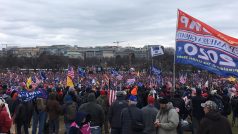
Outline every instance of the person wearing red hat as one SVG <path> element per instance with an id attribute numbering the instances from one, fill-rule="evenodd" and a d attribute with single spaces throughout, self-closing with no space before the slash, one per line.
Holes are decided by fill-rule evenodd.
<path id="1" fill-rule="evenodd" d="M 148 105 L 142 108 L 143 118 L 143 122 L 145 123 L 144 134 L 156 134 L 156 129 L 154 125 L 154 123 L 156 120 L 156 116 L 158 112 L 158 109 L 154 107 L 155 99 L 153 96 L 148 96 L 147 100 L 148 104 Z"/>

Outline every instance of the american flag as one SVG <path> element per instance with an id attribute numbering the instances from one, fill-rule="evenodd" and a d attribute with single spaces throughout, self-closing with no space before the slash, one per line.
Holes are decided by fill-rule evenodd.
<path id="1" fill-rule="evenodd" d="M 108 86 L 109 90 L 108 91 L 108 96 L 109 100 L 108 98 L 109 102 L 110 107 L 111 105 L 116 99 L 116 90 L 113 90 L 111 85 L 111 81 L 109 78 L 108 84 L 109 88 Z"/>
<path id="2" fill-rule="evenodd" d="M 68 69 L 68 73 L 67 76 L 68 76 L 72 79 L 74 79 L 74 72 L 73 67 L 69 67 Z"/>
<path id="3" fill-rule="evenodd" d="M 111 105 L 116 99 L 116 90 L 110 89 L 108 94 L 109 100 L 109 104 L 111 107 Z"/>

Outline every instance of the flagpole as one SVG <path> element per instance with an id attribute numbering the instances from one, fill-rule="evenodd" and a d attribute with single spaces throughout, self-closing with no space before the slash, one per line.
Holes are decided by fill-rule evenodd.
<path id="1" fill-rule="evenodd" d="M 176 63 L 175 61 L 176 59 L 176 37 L 178 25 L 179 13 L 177 9 L 177 17 L 176 26 L 175 39 L 175 44 L 174 57 L 173 70 L 173 92 L 175 92 L 176 76 L 175 73 L 176 75 L 176 65 L 175 67 Z"/>

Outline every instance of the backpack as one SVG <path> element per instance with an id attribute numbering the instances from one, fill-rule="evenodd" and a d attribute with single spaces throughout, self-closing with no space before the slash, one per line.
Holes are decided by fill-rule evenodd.
<path id="1" fill-rule="evenodd" d="M 68 120 L 73 120 L 76 118 L 77 108 L 77 104 L 75 102 L 71 102 L 73 103 L 67 104 L 66 111 L 66 115 L 65 115 Z"/>
<path id="2" fill-rule="evenodd" d="M 46 107 L 46 106 L 45 102 L 43 98 L 37 98 L 36 101 L 37 110 L 40 111 L 44 111 Z"/>

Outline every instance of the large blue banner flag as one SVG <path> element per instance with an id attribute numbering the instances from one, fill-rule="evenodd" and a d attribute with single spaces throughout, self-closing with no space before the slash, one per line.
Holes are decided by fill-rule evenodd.
<path id="1" fill-rule="evenodd" d="M 216 30 L 204 23 L 198 20 L 179 10 L 178 13 L 178 22 L 176 36 L 176 63 L 190 64 L 199 68 L 210 71 L 217 74 L 225 76 L 238 76 L 238 39 L 231 37 L 220 32 Z"/>

